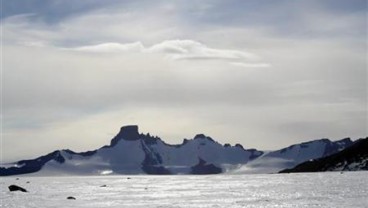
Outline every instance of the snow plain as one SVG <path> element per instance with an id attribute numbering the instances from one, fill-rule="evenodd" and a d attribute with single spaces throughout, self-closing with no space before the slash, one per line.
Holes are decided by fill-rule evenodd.
<path id="1" fill-rule="evenodd" d="M 339 172 L 317 173 L 282 174 L 232 175 L 227 174 L 198 176 L 188 175 L 162 176 L 133 175 L 129 176 L 125 175 L 116 176 L 82 177 L 78 176 L 56 177 L 18 176 L 19 180 L 14 177 L 0 177 L 0 207 L 12 207 L 16 208 L 29 207 L 35 207 L 40 208 L 45 207 L 87 207 L 91 208 L 96 207 L 127 207 L 132 208 L 137 207 L 148 208 L 153 207 L 157 208 L 182 207 L 188 208 L 205 207 L 338 207 L 351 207 L 358 208 L 368 207 L 368 170 L 358 172 Z M 29 193 L 15 192 L 9 192 L 7 187 L 13 183 L 27 189 Z M 67 200 L 67 196 L 74 196 L 77 200 Z"/>

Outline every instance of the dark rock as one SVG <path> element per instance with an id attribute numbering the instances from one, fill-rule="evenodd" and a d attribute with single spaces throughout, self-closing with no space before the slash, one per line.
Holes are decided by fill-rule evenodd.
<path id="1" fill-rule="evenodd" d="M 72 196 L 67 197 L 68 200 L 76 200 L 76 198 Z"/>
<path id="2" fill-rule="evenodd" d="M 237 143 L 235 146 L 236 147 L 240 147 L 238 148 L 244 149 L 244 148 L 241 144 Z"/>
<path id="3" fill-rule="evenodd" d="M 25 182 L 28 183 L 30 183 L 30 181 Z"/>
<path id="4" fill-rule="evenodd" d="M 260 156 L 264 153 L 263 151 L 259 151 L 255 149 L 246 149 L 247 152 L 248 150 L 251 154 L 249 158 L 251 160 L 252 160 Z"/>
<path id="5" fill-rule="evenodd" d="M 202 160 L 204 159 L 199 158 L 199 163 L 191 168 L 191 174 L 217 174 L 222 173 L 222 169 L 212 164 L 206 164 L 206 161 Z"/>
<path id="6" fill-rule="evenodd" d="M 147 165 L 143 165 L 142 168 L 143 171 L 148 174 L 157 175 L 169 175 L 172 173 L 169 170 L 162 166 L 157 166 L 151 165 L 153 166 Z"/>
<path id="7" fill-rule="evenodd" d="M 157 143 L 160 139 L 158 138 L 145 135 L 142 134 L 140 137 L 141 137 L 142 140 L 143 138 L 144 143 L 148 145 L 152 145 L 157 144 Z"/>
<path id="8" fill-rule="evenodd" d="M 194 140 L 199 139 L 206 139 L 213 142 L 215 141 L 210 137 L 207 136 L 203 134 L 197 134 L 196 136 L 195 134 Z"/>
<path id="9" fill-rule="evenodd" d="M 23 188 L 16 185 L 11 185 L 8 187 L 11 192 L 14 191 L 29 192 L 27 190 Z"/>
<path id="10" fill-rule="evenodd" d="M 107 185 L 102 185 L 99 187 L 107 187 Z"/>
<path id="11" fill-rule="evenodd" d="M 198 139 L 205 138 L 207 137 L 203 134 L 198 134 L 196 135 L 195 135 L 194 139 Z"/>
<path id="12" fill-rule="evenodd" d="M 136 125 L 132 125 L 130 126 L 125 126 L 121 127 L 120 131 L 111 141 L 111 142 L 110 146 L 112 147 L 116 145 L 120 140 L 124 139 L 129 141 L 138 140 L 140 136 L 138 130 L 138 126 Z"/>

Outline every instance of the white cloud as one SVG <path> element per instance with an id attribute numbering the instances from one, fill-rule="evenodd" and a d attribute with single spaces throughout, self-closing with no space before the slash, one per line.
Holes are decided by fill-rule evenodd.
<path id="1" fill-rule="evenodd" d="M 152 53 L 163 54 L 168 58 L 172 60 L 190 60 L 194 61 L 199 60 L 219 60 L 224 61 L 236 66 L 249 67 L 270 67 L 270 65 L 266 63 L 260 63 L 256 62 L 261 58 L 255 54 L 239 50 L 234 50 L 211 48 L 207 46 L 202 43 L 192 40 L 167 40 L 160 43 L 152 45 L 151 47 L 144 47 L 141 42 L 125 43 L 106 43 L 94 45 L 90 45 L 72 48 L 68 49 L 82 52 L 105 53 L 122 53 L 131 52 Z M 238 61 L 236 62 L 229 62 L 231 61 Z"/>
<path id="2" fill-rule="evenodd" d="M 184 59 L 218 59 L 231 60 L 235 59 L 256 60 L 260 58 L 254 54 L 248 52 L 237 50 L 233 50 L 210 48 L 203 44 L 196 41 L 190 40 L 168 40 L 161 43 L 152 46 L 149 51 L 155 52 L 159 52 L 167 54 L 173 59 L 177 60 Z"/>
<path id="3" fill-rule="evenodd" d="M 139 52 L 143 51 L 144 47 L 141 42 L 135 42 L 131 43 L 124 44 L 116 43 L 104 43 L 102 44 L 85 46 L 73 48 L 72 50 L 87 52 L 104 53 L 110 53 L 129 52 Z"/>

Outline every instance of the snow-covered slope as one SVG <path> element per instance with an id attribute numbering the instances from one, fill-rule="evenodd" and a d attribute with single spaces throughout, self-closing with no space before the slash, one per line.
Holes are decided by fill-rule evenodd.
<path id="1" fill-rule="evenodd" d="M 235 169 L 232 173 L 242 174 L 247 173 L 276 173 L 284 169 L 293 167 L 298 164 L 310 160 L 327 156 L 333 154 L 342 150 L 354 143 L 348 138 L 333 142 L 327 139 L 316 140 L 299 144 L 292 145 L 286 148 L 275 151 L 266 152 L 259 157 L 236 170 Z"/>
<path id="2" fill-rule="evenodd" d="M 9 175 L 33 173 L 48 175 L 57 174 L 87 175 L 120 174 L 203 174 L 219 173 L 226 169 L 237 167 L 261 155 L 263 152 L 254 149 L 246 150 L 240 145 L 231 146 L 219 144 L 209 137 L 201 134 L 190 140 L 184 140 L 182 144 L 178 145 L 171 145 L 167 144 L 157 137 L 153 137 L 149 135 L 139 134 L 137 126 L 126 126 L 121 128 L 120 132 L 112 139 L 111 144 L 96 150 L 82 153 L 76 153 L 70 150 L 60 150 L 32 160 L 25 160 L 14 163 L 12 167 L 4 167 L 0 168 L 0 175 Z"/>
<path id="3" fill-rule="evenodd" d="M 349 147 L 341 151 L 326 157 L 320 158 L 315 160 L 307 161 L 298 165 L 294 168 L 288 169 L 281 171 L 283 173 L 298 172 L 309 172 L 332 171 L 351 171 L 368 170 L 368 138 L 364 138 L 366 139 L 361 139 L 355 142 Z"/>

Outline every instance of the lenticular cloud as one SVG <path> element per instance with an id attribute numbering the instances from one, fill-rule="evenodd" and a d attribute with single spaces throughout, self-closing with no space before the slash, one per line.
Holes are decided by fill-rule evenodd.
<path id="1" fill-rule="evenodd" d="M 160 43 L 152 45 L 151 47 L 145 47 L 141 42 L 123 43 L 115 43 L 113 42 L 94 45 L 90 45 L 73 48 L 68 48 L 71 50 L 83 52 L 100 53 L 125 53 L 129 52 L 142 53 L 149 53 L 162 54 L 168 58 L 172 60 L 220 60 L 231 63 L 237 63 L 236 66 L 251 67 L 269 67 L 270 65 L 266 63 L 259 63 L 260 58 L 256 55 L 245 51 L 224 49 L 211 48 L 199 42 L 192 40 L 167 40 Z"/>

